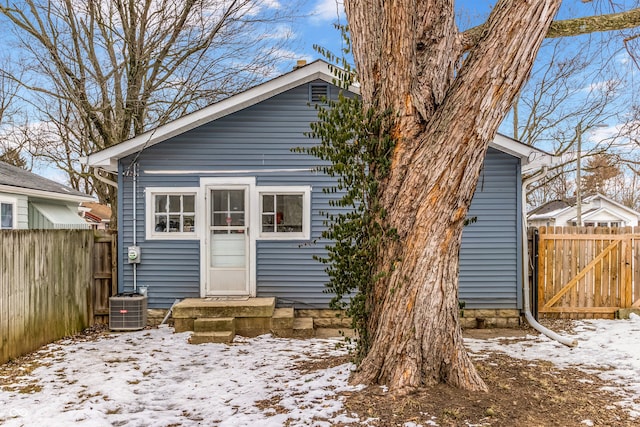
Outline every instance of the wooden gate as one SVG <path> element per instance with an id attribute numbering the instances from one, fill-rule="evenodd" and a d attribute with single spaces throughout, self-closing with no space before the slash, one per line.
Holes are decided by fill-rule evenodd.
<path id="1" fill-rule="evenodd" d="M 566 227 L 541 227 L 539 231 L 538 270 L 538 314 L 548 317 L 577 318 L 613 318 L 618 309 L 640 306 L 640 266 L 637 260 L 640 249 L 640 235 L 631 227 L 622 228 Z"/>
<path id="2" fill-rule="evenodd" d="M 109 298 L 117 293 L 117 241 L 115 232 L 97 232 L 94 242 L 93 253 L 93 303 L 94 321 L 97 323 L 108 323 L 109 315 Z"/>

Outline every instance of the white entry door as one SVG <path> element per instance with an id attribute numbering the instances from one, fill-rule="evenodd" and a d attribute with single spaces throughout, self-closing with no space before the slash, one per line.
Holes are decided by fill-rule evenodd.
<path id="1" fill-rule="evenodd" d="M 248 186 L 239 185 L 224 186 L 207 187 L 208 193 L 209 224 L 208 241 L 208 280 L 206 290 L 207 296 L 222 296 L 249 295 L 249 219 Z"/>

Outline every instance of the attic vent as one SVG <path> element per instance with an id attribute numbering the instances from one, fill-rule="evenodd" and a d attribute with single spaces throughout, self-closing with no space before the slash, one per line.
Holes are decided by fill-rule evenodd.
<path id="1" fill-rule="evenodd" d="M 326 102 L 326 100 L 329 96 L 329 86 L 324 84 L 310 84 L 310 101 L 313 103 L 321 103 Z"/>

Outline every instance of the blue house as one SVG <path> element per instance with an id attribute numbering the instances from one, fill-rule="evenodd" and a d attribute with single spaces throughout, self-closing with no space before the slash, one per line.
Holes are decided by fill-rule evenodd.
<path id="1" fill-rule="evenodd" d="M 324 226 L 321 212 L 331 211 L 330 196 L 322 190 L 334 185 L 333 179 L 317 171 L 318 159 L 307 155 L 292 152 L 291 148 L 315 144 L 305 134 L 317 117 L 313 104 L 321 102 L 324 96 L 335 97 L 338 91 L 327 63 L 316 61 L 253 88 L 90 156 L 87 163 L 92 167 L 117 174 L 118 194 L 119 287 L 122 292 L 146 286 L 150 308 L 168 308 L 176 298 L 276 296 L 278 305 L 298 308 L 327 308 L 331 296 L 323 291 L 327 279 L 323 266 L 312 257 L 324 253 L 324 243 L 319 240 Z M 522 294 L 521 217 L 522 169 L 545 154 L 499 134 L 490 145 L 470 213 L 477 221 L 465 229 L 460 257 L 460 299 L 465 301 L 467 309 L 521 309 Z M 129 248 L 139 252 L 138 263 L 128 261 Z"/>

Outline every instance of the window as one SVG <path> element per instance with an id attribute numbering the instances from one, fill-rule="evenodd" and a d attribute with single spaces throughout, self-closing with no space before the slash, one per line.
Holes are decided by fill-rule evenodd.
<path id="1" fill-rule="evenodd" d="M 16 216 L 15 202 L 0 201 L 0 229 L 11 229 L 15 228 Z"/>
<path id="2" fill-rule="evenodd" d="M 310 187 L 275 187 L 271 188 L 259 188 L 260 215 L 260 237 L 274 239 L 309 239 L 310 219 Z"/>
<path id="3" fill-rule="evenodd" d="M 177 238 L 181 239 L 189 237 L 196 238 L 196 193 L 192 188 L 190 192 L 183 189 L 154 189 L 148 188 L 146 196 L 147 206 L 147 239 L 166 239 Z"/>

